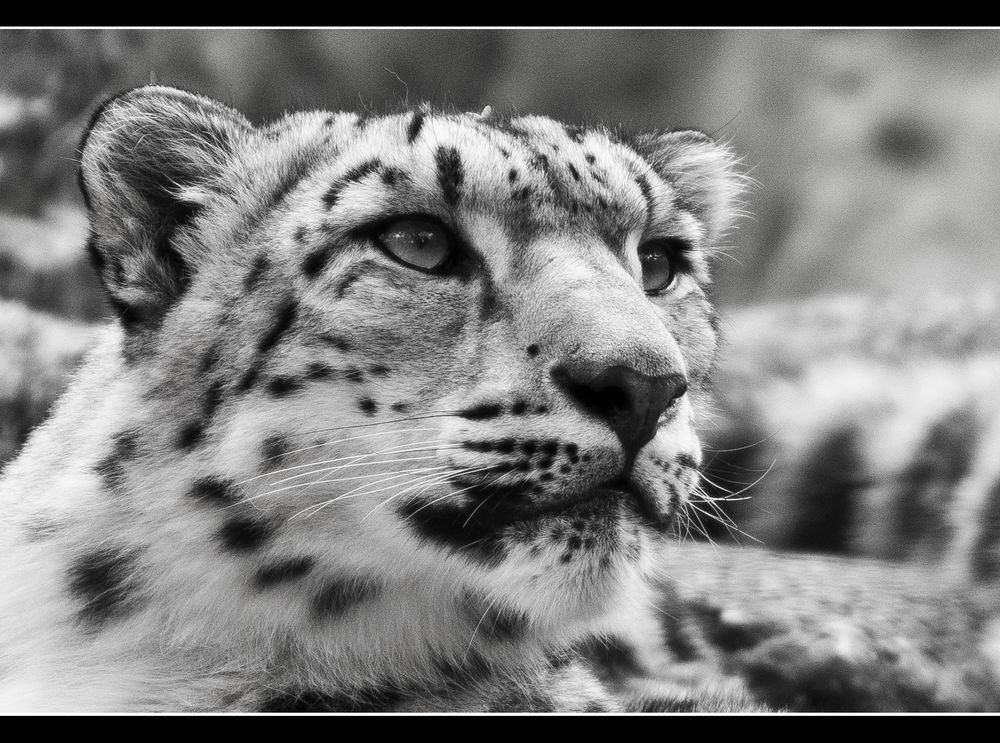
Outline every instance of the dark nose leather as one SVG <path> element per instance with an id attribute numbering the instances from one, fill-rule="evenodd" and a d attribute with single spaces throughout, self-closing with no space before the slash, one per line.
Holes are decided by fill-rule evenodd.
<path id="1" fill-rule="evenodd" d="M 612 429 L 621 441 L 629 460 L 655 436 L 659 418 L 671 403 L 685 394 L 687 387 L 686 378 L 678 373 L 655 376 L 646 375 L 624 365 L 615 365 L 596 369 L 590 364 L 561 363 L 552 369 L 552 376 L 575 402 L 589 413 L 604 420 Z"/>

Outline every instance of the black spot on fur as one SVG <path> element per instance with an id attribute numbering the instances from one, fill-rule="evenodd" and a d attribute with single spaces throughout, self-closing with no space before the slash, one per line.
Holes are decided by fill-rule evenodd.
<path id="1" fill-rule="evenodd" d="M 113 619 L 127 615 L 137 605 L 136 584 L 137 550 L 103 548 L 82 555 L 73 562 L 68 571 L 69 590 L 73 597 L 84 603 L 77 613 L 78 620 L 90 626 L 99 626 Z"/>
<path id="2" fill-rule="evenodd" d="M 483 283 L 483 287 L 480 295 L 479 310 L 479 321 L 485 322 L 496 317 L 500 307 L 500 297 L 492 280 L 486 279 Z"/>
<path id="3" fill-rule="evenodd" d="M 464 176 L 460 155 L 454 147 L 442 147 L 438 148 L 435 157 L 439 184 L 446 201 L 450 206 L 456 206 L 461 196 L 461 188 Z"/>
<path id="4" fill-rule="evenodd" d="M 124 431 L 115 435 L 112 446 L 112 452 L 95 464 L 95 471 L 101 476 L 106 488 L 110 490 L 118 490 L 124 482 L 124 472 L 123 463 L 134 458 L 138 452 L 138 434 L 133 431 Z"/>
<path id="5" fill-rule="evenodd" d="M 310 380 L 320 380 L 332 378 L 336 375 L 336 371 L 331 367 L 325 364 L 318 362 L 313 362 L 308 367 L 306 373 L 306 378 Z"/>
<path id="6" fill-rule="evenodd" d="M 406 403 L 400 402 L 396 402 L 391 405 L 392 411 L 400 413 L 404 413 L 408 411 L 410 406 Z"/>
<path id="7" fill-rule="evenodd" d="M 250 292 L 258 283 L 268 269 L 270 264 L 267 255 L 261 253 L 255 257 L 247 274 L 244 279 L 243 285 L 246 292 Z"/>
<path id="8" fill-rule="evenodd" d="M 515 190 L 512 194 L 512 198 L 519 201 L 524 201 L 528 199 L 532 192 L 531 186 L 525 186 Z"/>
<path id="9" fill-rule="evenodd" d="M 381 161 L 377 158 L 373 158 L 363 162 L 347 171 L 343 177 L 344 182 L 351 183 L 360 181 L 380 169 L 382 165 Z"/>
<path id="10" fill-rule="evenodd" d="M 379 407 L 377 402 L 374 400 L 368 397 L 360 399 L 358 405 L 360 410 L 370 417 L 375 416 L 378 412 Z"/>
<path id="11" fill-rule="evenodd" d="M 195 500 L 220 506 L 227 506 L 238 501 L 239 497 L 238 489 L 232 480 L 214 477 L 205 477 L 196 480 L 188 491 L 187 496 Z"/>
<path id="12" fill-rule="evenodd" d="M 446 686 L 451 689 L 462 690 L 468 688 L 469 684 L 491 677 L 494 672 L 493 668 L 488 658 L 471 646 L 459 659 L 455 660 L 449 658 L 439 657 L 432 660 L 432 665 L 445 682 Z"/>
<path id="13" fill-rule="evenodd" d="M 511 407 L 510 412 L 515 415 L 522 415 L 527 411 L 528 407 L 527 403 L 522 400 L 518 400 Z"/>
<path id="14" fill-rule="evenodd" d="M 350 351 L 351 347 L 349 342 L 342 337 L 334 334 L 325 333 L 318 336 L 320 340 L 334 346 L 338 351 L 345 352 Z"/>
<path id="15" fill-rule="evenodd" d="M 407 140 L 408 144 L 413 144 L 417 137 L 418 137 L 424 123 L 425 118 L 425 114 L 420 111 L 414 112 L 407 128 Z"/>
<path id="16" fill-rule="evenodd" d="M 590 153 L 586 153 L 585 155 L 585 159 L 587 163 L 592 165 L 595 161 L 595 157 L 594 155 Z"/>
<path id="17" fill-rule="evenodd" d="M 212 346 L 203 356 L 199 365 L 199 374 L 206 375 L 212 372 L 218 364 L 220 357 L 218 346 Z"/>
<path id="18" fill-rule="evenodd" d="M 568 168 L 571 174 L 575 181 L 580 181 L 580 175 L 578 171 L 572 163 L 568 164 Z"/>
<path id="19" fill-rule="evenodd" d="M 493 568 L 507 557 L 507 550 L 497 533 L 496 526 L 488 517 L 472 518 L 466 509 L 442 505 L 431 505 L 415 500 L 397 506 L 397 511 L 407 525 L 413 528 L 419 535 L 432 542 L 446 547 L 459 554 Z M 480 513 L 472 513 L 472 517 L 478 517 Z"/>
<path id="20" fill-rule="evenodd" d="M 540 447 L 542 452 L 549 457 L 553 457 L 557 454 L 559 446 L 558 441 L 547 441 Z"/>
<path id="21" fill-rule="evenodd" d="M 516 443 L 514 439 L 508 438 L 497 442 L 496 449 L 500 454 L 508 454 L 512 453 L 515 447 Z"/>
<path id="22" fill-rule="evenodd" d="M 255 572 L 253 582 L 255 587 L 259 589 L 269 588 L 281 583 L 297 580 L 310 572 L 314 566 L 314 560 L 308 556 L 287 559 L 261 567 Z"/>
<path id="23" fill-rule="evenodd" d="M 304 275 L 309 279 L 313 279 L 323 271 L 333 254 L 333 246 L 326 245 L 307 254 L 303 260 L 300 267 Z"/>
<path id="24" fill-rule="evenodd" d="M 356 368 L 349 368 L 344 373 L 344 379 L 353 383 L 363 383 L 365 379 L 363 372 Z"/>
<path id="25" fill-rule="evenodd" d="M 636 182 L 640 189 L 644 197 L 648 201 L 653 193 L 648 178 L 643 174 L 641 174 L 636 177 Z"/>
<path id="26" fill-rule="evenodd" d="M 287 196 L 303 179 L 316 163 L 309 157 L 305 157 L 288 162 L 287 169 L 272 192 L 265 207 L 262 211 L 267 211 L 281 205 Z"/>
<path id="27" fill-rule="evenodd" d="M 377 364 L 370 367 L 368 371 L 373 375 L 379 377 L 383 377 L 387 376 L 391 373 L 391 369 L 385 365 Z"/>
<path id="28" fill-rule="evenodd" d="M 290 443 L 288 438 L 279 434 L 273 434 L 264 439 L 262 443 L 261 454 L 263 460 L 262 464 L 266 470 L 280 466 L 289 454 L 290 448 Z"/>
<path id="29" fill-rule="evenodd" d="M 286 376 L 280 376 L 271 379 L 267 385 L 267 391 L 272 395 L 276 397 L 283 397 L 299 391 L 303 388 L 304 384 L 302 380 L 297 378 Z"/>
<path id="30" fill-rule="evenodd" d="M 503 411 L 502 405 L 495 403 L 483 403 L 464 410 L 458 413 L 459 417 L 471 420 L 482 420 L 491 419 L 499 416 Z"/>
<path id="31" fill-rule="evenodd" d="M 322 198 L 323 203 L 328 210 L 335 206 L 339 197 L 343 185 L 339 183 L 334 183 L 327 189 Z"/>
<path id="32" fill-rule="evenodd" d="M 268 541 L 273 534 L 274 528 L 266 522 L 245 517 L 234 517 L 223 524 L 217 533 L 217 537 L 220 541 L 223 550 L 238 552 L 255 550 Z"/>
<path id="33" fill-rule="evenodd" d="M 468 619 L 478 628 L 477 632 L 492 640 L 515 640 L 523 638 L 527 631 L 529 624 L 529 618 L 523 611 L 506 606 L 502 606 L 497 602 L 493 601 L 467 590 L 462 597 L 462 603 Z"/>
<path id="34" fill-rule="evenodd" d="M 697 469 L 697 464 L 694 458 L 690 455 L 686 453 L 679 453 L 675 459 L 676 463 L 681 467 L 687 469 Z"/>
<path id="35" fill-rule="evenodd" d="M 296 304 L 291 300 L 287 300 L 278 311 L 276 315 L 275 320 L 268 332 L 261 338 L 258 344 L 258 351 L 263 354 L 267 352 L 280 342 L 281 338 L 290 328 L 295 320 L 297 312 Z"/>
<path id="36" fill-rule="evenodd" d="M 188 450 L 196 446 L 203 440 L 204 434 L 204 424 L 200 421 L 191 421 L 183 426 L 178 433 L 176 440 L 177 447 L 183 450 Z"/>
<path id="37" fill-rule="evenodd" d="M 381 177 L 382 182 L 389 187 L 393 187 L 406 179 L 406 174 L 398 168 L 390 168 L 383 170 Z"/>
<path id="38" fill-rule="evenodd" d="M 208 388 L 205 393 L 202 403 L 202 413 L 206 420 L 210 420 L 213 417 L 223 398 L 223 383 L 220 381 L 214 381 Z"/>
<path id="39" fill-rule="evenodd" d="M 321 620 L 335 618 L 359 603 L 370 600 L 378 595 L 382 588 L 381 583 L 375 579 L 365 579 L 355 576 L 345 576 L 336 578 L 327 584 L 312 600 L 312 609 L 314 617 Z"/>
<path id="40" fill-rule="evenodd" d="M 516 168 L 511 168 L 508 174 L 508 179 L 510 183 L 514 183 L 518 178 L 518 172 Z"/>
<path id="41" fill-rule="evenodd" d="M 255 384 L 260 374 L 261 369 L 259 360 L 255 360 L 247 369 L 241 377 L 236 388 L 241 392 L 245 392 L 251 389 Z"/>
<path id="42" fill-rule="evenodd" d="M 526 350 L 529 356 L 533 357 L 537 356 L 540 350 L 539 346 L 536 344 L 532 344 L 527 346 Z"/>

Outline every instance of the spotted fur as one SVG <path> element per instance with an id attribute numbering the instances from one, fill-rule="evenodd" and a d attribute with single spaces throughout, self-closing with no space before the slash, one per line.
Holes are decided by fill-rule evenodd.
<path id="1" fill-rule="evenodd" d="M 701 456 L 696 430 L 716 349 L 707 257 L 731 223 L 741 182 L 731 153 L 701 133 L 660 131 L 638 135 L 597 127 L 568 127 L 546 118 L 441 113 L 424 108 L 385 117 L 306 111 L 261 128 L 214 100 L 153 85 L 117 95 L 95 113 L 80 148 L 81 183 L 90 215 L 89 251 L 117 315 L 65 397 L 4 474 L 0 576 L 0 709 L 9 711 L 245 710 L 250 711 L 531 710 L 610 711 L 622 708 L 569 652 L 578 641 L 616 630 L 644 611 L 659 544 L 692 485 Z M 621 367 L 650 380 L 683 378 L 687 385 L 641 446 L 629 444 L 608 422 L 621 386 L 580 392 L 604 370 Z M 457 252 L 447 273 L 431 274 L 404 266 L 376 244 L 376 227 L 387 219 L 415 214 L 432 216 L 453 233 Z M 676 282 L 657 296 L 644 295 L 637 246 L 656 237 L 681 244 Z M 54 525 L 43 542 L 34 537 L 40 512 Z"/>

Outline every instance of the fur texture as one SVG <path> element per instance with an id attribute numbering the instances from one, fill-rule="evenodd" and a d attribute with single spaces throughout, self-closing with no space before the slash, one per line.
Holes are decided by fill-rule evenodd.
<path id="1" fill-rule="evenodd" d="M 701 457 L 696 428 L 716 350 L 706 255 L 730 225 L 741 180 L 730 152 L 698 132 L 656 133 L 634 137 L 532 117 L 445 115 L 423 108 L 383 118 L 324 112 L 297 113 L 259 129 L 219 102 L 155 85 L 126 92 L 100 107 L 81 145 L 81 182 L 92 222 L 88 248 L 120 321 L 108 329 L 54 412 L 4 473 L 0 580 L 0 708 L 6 711 L 243 710 L 612 710 L 620 708 L 568 650 L 579 640 L 624 630 L 649 607 L 648 583 L 671 522 L 696 480 Z M 418 271 L 392 256 L 379 235 L 386 223 L 415 215 L 440 226 L 450 241 L 448 270 Z M 687 391 L 663 409 L 652 439 L 632 449 L 616 431 L 621 396 L 641 398 L 644 380 L 684 379 Z M 662 292 L 645 294 L 639 246 L 669 238 L 675 279 Z"/>

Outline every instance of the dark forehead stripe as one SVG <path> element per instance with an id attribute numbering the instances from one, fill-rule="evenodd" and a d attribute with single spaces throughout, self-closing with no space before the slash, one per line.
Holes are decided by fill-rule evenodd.
<path id="1" fill-rule="evenodd" d="M 311 150 L 305 156 L 301 156 L 285 163 L 285 170 L 274 187 L 266 203 L 265 211 L 281 205 L 289 193 L 317 166 L 319 161 Z"/>
<path id="2" fill-rule="evenodd" d="M 258 344 L 258 349 L 261 353 L 265 353 L 274 347 L 281 339 L 284 334 L 288 331 L 295 321 L 297 312 L 297 306 L 293 300 L 287 299 L 279 309 L 276 315 L 273 323 L 266 333 L 262 336 Z"/>
<path id="3" fill-rule="evenodd" d="M 323 195 L 322 200 L 328 210 L 335 206 L 344 187 L 351 183 L 358 182 L 381 168 L 383 163 L 377 158 L 372 158 L 354 166 L 332 184 Z"/>
<path id="4" fill-rule="evenodd" d="M 378 596 L 382 589 L 381 582 L 375 578 L 364 578 L 357 576 L 346 575 L 333 578 L 312 600 L 312 609 L 314 617 L 321 620 L 325 619 L 336 618 L 354 606 L 362 602 L 370 600 Z"/>
<path id="5" fill-rule="evenodd" d="M 139 550 L 131 548 L 117 549 L 103 548 L 79 556 L 71 565 L 68 571 L 68 581 L 70 594 L 84 603 L 77 615 L 82 622 L 91 626 L 99 626 L 115 618 L 125 616 L 138 605 L 137 587 L 138 583 L 136 574 Z"/>
<path id="6" fill-rule="evenodd" d="M 455 147 L 440 146 L 435 154 L 438 182 L 447 203 L 451 206 L 456 206 L 461 196 L 461 190 L 464 178 L 463 168 L 460 155 Z"/>

